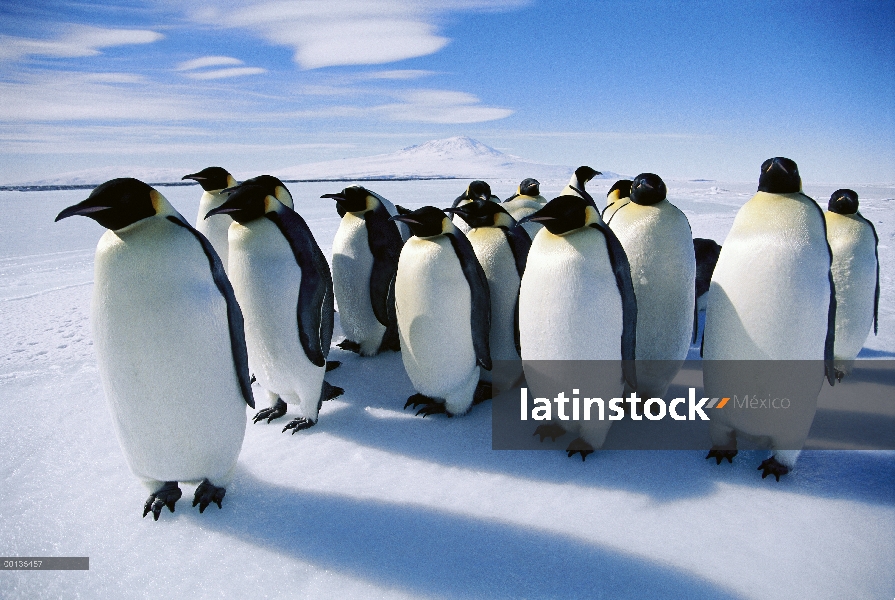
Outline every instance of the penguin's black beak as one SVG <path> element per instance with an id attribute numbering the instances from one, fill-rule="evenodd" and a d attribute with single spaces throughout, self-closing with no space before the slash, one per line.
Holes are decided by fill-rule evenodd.
<path id="1" fill-rule="evenodd" d="M 522 224 L 528 222 L 546 222 L 554 220 L 557 220 L 557 217 L 542 215 L 544 216 L 538 216 L 536 212 L 534 214 L 524 217 L 518 220 L 516 224 Z"/>
<path id="2" fill-rule="evenodd" d="M 265 188 L 261 186 L 249 185 L 251 186 L 237 186 L 233 188 L 228 198 L 223 204 L 207 213 L 205 219 L 217 214 L 228 214 L 235 220 L 242 223 L 264 216 L 265 199 L 267 195 Z"/>
<path id="3" fill-rule="evenodd" d="M 389 220 L 394 221 L 398 221 L 406 223 L 410 225 L 423 225 L 420 221 L 414 219 L 406 215 L 402 215 L 398 215 L 390 216 Z"/>
<path id="4" fill-rule="evenodd" d="M 324 194 L 319 197 L 322 198 L 328 198 L 333 199 L 339 201 L 343 201 L 346 199 L 344 195 L 336 193 L 337 194 Z"/>
<path id="5" fill-rule="evenodd" d="M 89 198 L 81 202 L 65 209 L 58 214 L 54 221 L 57 222 L 63 219 L 73 216 L 90 216 L 96 213 L 114 208 L 109 203 L 96 198 Z"/>
<path id="6" fill-rule="evenodd" d="M 182 177 L 182 180 L 186 180 L 188 179 L 198 181 L 196 182 L 202 181 L 206 179 L 206 177 L 202 176 L 198 173 L 193 173 L 195 174 L 189 174 Z"/>

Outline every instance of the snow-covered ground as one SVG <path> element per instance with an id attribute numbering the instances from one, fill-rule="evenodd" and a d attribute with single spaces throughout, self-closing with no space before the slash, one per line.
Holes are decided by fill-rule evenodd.
<path id="1" fill-rule="evenodd" d="M 194 490 L 188 485 L 174 515 L 165 510 L 158 522 L 140 518 L 146 492 L 128 470 L 112 430 L 92 351 L 88 318 L 94 247 L 103 230 L 88 218 L 52 223 L 59 210 L 84 198 L 88 191 L 0 192 L 0 556 L 89 556 L 90 571 L 0 571 L 0 598 L 275 597 L 397 598 L 462 597 L 895 598 L 895 452 L 804 452 L 795 471 L 777 483 L 754 470 L 763 455 L 749 451 L 718 467 L 701 452 L 607 451 L 590 456 L 585 463 L 559 452 L 491 451 L 489 405 L 480 406 L 463 418 L 418 418 L 401 408 L 413 390 L 396 353 L 366 359 L 334 349 L 329 358 L 344 361 L 327 379 L 346 390 L 342 397 L 324 404 L 318 426 L 293 436 L 279 432 L 286 420 L 248 426 L 237 473 L 220 510 L 213 506 L 201 515 L 189 505 Z M 879 337 L 870 336 L 861 356 L 895 358 L 895 186 L 858 186 L 862 213 L 877 225 L 882 273 Z M 723 241 L 738 208 L 752 195 L 756 184 L 670 180 L 669 197 L 690 219 L 694 236 Z M 340 183 L 291 184 L 289 188 L 326 255 L 339 223 L 332 201 L 317 197 L 345 186 Z M 380 182 L 368 186 L 404 207 L 448 206 L 467 181 Z M 199 186 L 160 189 L 189 220 L 196 218 Z M 806 185 L 805 192 L 825 203 L 839 185 Z M 519 179 L 489 180 L 502 199 L 514 192 Z M 566 181 L 542 178 L 542 195 L 553 198 Z M 599 200 L 613 181 L 596 179 L 589 187 Z"/>

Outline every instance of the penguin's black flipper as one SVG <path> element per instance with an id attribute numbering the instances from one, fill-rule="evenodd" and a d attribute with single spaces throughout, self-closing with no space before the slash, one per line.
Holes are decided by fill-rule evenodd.
<path id="1" fill-rule="evenodd" d="M 873 330 L 875 336 L 878 332 L 878 309 L 880 293 L 880 271 L 878 251 L 878 245 L 879 239 L 874 226 L 870 220 L 864 217 L 859 213 L 855 214 L 865 221 L 872 231 L 875 241 L 875 246 L 874 248 L 876 260 L 876 282 L 873 313 Z"/>
<path id="2" fill-rule="evenodd" d="M 222 501 L 226 492 L 225 488 L 215 486 L 208 481 L 208 479 L 204 479 L 196 489 L 192 505 L 194 507 L 199 505 L 200 514 L 213 502 L 218 505 L 220 510 L 222 507 Z"/>
<path id="3" fill-rule="evenodd" d="M 190 225 L 176 216 L 171 215 L 166 218 L 171 222 L 184 228 L 193 234 L 202 247 L 208 259 L 214 283 L 226 301 L 228 322 L 234 366 L 242 395 L 247 405 L 255 408 L 248 363 L 248 356 L 244 330 L 244 319 L 231 284 L 226 274 L 221 260 L 207 238 Z"/>
<path id="4" fill-rule="evenodd" d="M 789 468 L 777 461 L 775 455 L 763 461 L 756 469 L 762 471 L 762 479 L 766 478 L 769 475 L 773 475 L 778 483 L 781 475 L 785 475 L 789 473 Z"/>
<path id="5" fill-rule="evenodd" d="M 150 495 L 144 504 L 143 517 L 152 512 L 154 520 L 158 520 L 163 507 L 167 506 L 172 514 L 175 510 L 175 503 L 182 497 L 182 493 L 176 481 L 165 482 L 161 489 Z"/>
<path id="6" fill-rule="evenodd" d="M 634 359 L 635 359 L 637 304 L 632 282 L 629 262 L 622 246 L 613 231 L 607 226 L 601 223 L 593 223 L 589 226 L 602 232 L 605 238 L 609 257 L 612 265 L 622 302 L 623 314 L 623 328 L 621 340 L 621 351 L 624 377 L 631 389 L 637 389 Z"/>
<path id="7" fill-rule="evenodd" d="M 271 421 L 281 417 L 287 413 L 287 403 L 280 398 L 279 397 L 274 406 L 258 411 L 253 418 L 253 423 L 257 423 L 267 418 L 267 423 L 270 423 Z"/>
<path id="8" fill-rule="evenodd" d="M 457 256 L 462 270 L 470 288 L 471 296 L 471 324 L 473 343 L 477 364 L 487 370 L 492 370 L 492 362 L 490 352 L 490 292 L 485 274 L 466 236 L 459 229 L 444 234 L 449 238 Z"/>
<path id="9" fill-rule="evenodd" d="M 390 215 L 381 202 L 374 210 L 364 213 L 369 248 L 373 258 L 373 264 L 370 276 L 369 289 L 371 304 L 374 314 L 379 322 L 386 327 L 390 326 L 389 315 L 389 299 L 394 303 L 394 296 L 390 293 L 397 271 L 403 241 L 396 222 L 390 220 Z"/>
<path id="10" fill-rule="evenodd" d="M 569 458 L 573 457 L 576 453 L 580 453 L 582 461 L 583 463 L 585 460 L 587 455 L 592 454 L 594 450 L 593 446 L 580 437 L 572 441 L 567 448 L 566 451 Z"/>
<path id="11" fill-rule="evenodd" d="M 333 331 L 335 309 L 332 278 L 328 263 L 303 218 L 297 213 L 284 205 L 275 212 L 268 212 L 265 216 L 275 223 L 289 243 L 302 273 L 297 308 L 299 338 L 307 358 L 318 367 L 325 367 Z"/>
<path id="12" fill-rule="evenodd" d="M 526 231 L 522 226 L 517 225 L 504 230 L 504 233 L 514 258 L 518 275 L 521 279 L 524 273 L 527 261 L 527 257 L 532 243 L 531 239 Z"/>
<path id="13" fill-rule="evenodd" d="M 830 297 L 828 313 L 828 323 L 824 349 L 824 368 L 826 378 L 830 385 L 834 387 L 836 380 L 836 376 L 834 364 L 835 325 L 836 305 L 835 285 L 832 272 L 833 253 L 828 241 L 828 235 L 825 216 L 822 208 L 810 197 L 801 192 L 802 199 L 803 198 L 817 209 L 823 231 L 823 236 L 828 252 L 829 261 L 828 278 L 830 289 Z M 758 191 L 762 191 L 760 187 Z M 777 479 L 779 482 L 779 475 Z"/>

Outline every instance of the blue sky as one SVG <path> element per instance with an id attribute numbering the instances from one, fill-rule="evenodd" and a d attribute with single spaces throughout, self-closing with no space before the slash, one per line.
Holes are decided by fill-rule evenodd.
<path id="1" fill-rule="evenodd" d="M 531 160 L 629 173 L 652 171 L 666 177 L 754 180 L 763 159 L 781 154 L 797 161 L 805 181 L 850 184 L 895 181 L 895 2 L 826 3 L 772 2 L 544 2 L 517 0 L 419 0 L 207 1 L 130 0 L 104 3 L 31 0 L 27 6 L 6 2 L 0 5 L 0 183 L 48 177 L 56 173 L 111 165 L 183 168 L 184 174 L 215 163 L 238 172 L 265 172 L 306 162 L 387 152 L 432 139 L 462 134 Z"/>

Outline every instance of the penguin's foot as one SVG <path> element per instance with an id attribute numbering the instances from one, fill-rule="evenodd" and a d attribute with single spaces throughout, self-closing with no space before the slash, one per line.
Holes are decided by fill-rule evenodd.
<path id="1" fill-rule="evenodd" d="M 584 440 L 585 439 L 579 437 L 572 441 L 569 445 L 566 450 L 569 458 L 573 457 L 576 453 L 580 453 L 582 461 L 583 463 L 587 455 L 594 452 L 594 447 Z"/>
<path id="2" fill-rule="evenodd" d="M 291 421 L 283 429 L 283 433 L 291 429 L 293 435 L 298 431 L 302 430 L 307 429 L 314 426 L 317 423 L 315 422 L 303 417 L 299 417 Z"/>
<path id="3" fill-rule="evenodd" d="M 268 423 L 275 419 L 279 418 L 286 414 L 287 408 L 287 403 L 280 398 L 279 397 L 274 406 L 259 411 L 253 418 L 253 423 L 257 423 L 266 418 Z"/>
<path id="4" fill-rule="evenodd" d="M 454 415 L 446 410 L 444 403 L 430 397 L 417 393 L 408 398 L 405 404 L 404 409 L 411 407 L 415 410 L 418 406 L 422 407 L 415 413 L 417 416 L 421 415 L 425 418 L 427 416 L 437 414 L 444 414 L 450 418 Z"/>
<path id="5" fill-rule="evenodd" d="M 175 510 L 175 503 L 182 497 L 182 492 L 178 486 L 177 481 L 166 482 L 162 488 L 149 496 L 144 505 L 143 518 L 151 511 L 156 522 L 159 518 L 163 506 L 167 506 L 172 514 Z"/>
<path id="6" fill-rule="evenodd" d="M 255 375 L 253 374 L 251 374 L 249 383 L 250 385 L 255 383 L 257 380 Z"/>
<path id="7" fill-rule="evenodd" d="M 336 398 L 340 396 L 344 393 L 344 389 L 340 387 L 332 385 L 325 381 L 323 381 L 322 396 L 322 400 L 331 400 Z"/>
<path id="8" fill-rule="evenodd" d="M 342 361 L 326 361 L 325 372 L 329 372 L 334 370 L 340 367 L 342 363 L 340 362 Z"/>
<path id="9" fill-rule="evenodd" d="M 533 435 L 540 435 L 540 441 L 543 442 L 546 437 L 550 437 L 554 441 L 566 433 L 564 429 L 558 425 L 552 424 L 545 424 L 537 427 Z"/>
<path id="10" fill-rule="evenodd" d="M 736 448 L 717 446 L 713 446 L 710 450 L 705 458 L 707 459 L 714 458 L 716 459 L 716 464 L 720 465 L 723 459 L 727 459 L 732 465 L 732 459 L 738 454 L 738 450 Z"/>
<path id="11" fill-rule="evenodd" d="M 772 456 L 761 463 L 757 469 L 763 471 L 762 475 L 762 479 L 766 478 L 769 475 L 774 475 L 778 483 L 781 475 L 789 474 L 789 468 L 776 460 L 776 457 Z"/>
<path id="12" fill-rule="evenodd" d="M 343 350 L 353 352 L 359 354 L 361 348 L 359 343 L 345 339 L 337 344 L 337 348 L 338 347 Z"/>
<path id="13" fill-rule="evenodd" d="M 199 505 L 200 513 L 204 513 L 204 511 L 212 501 L 221 509 L 222 507 L 222 501 L 226 492 L 225 488 L 215 486 L 208 481 L 208 479 L 204 479 L 201 484 L 197 487 L 192 504 L 193 507 Z"/>
<path id="14" fill-rule="evenodd" d="M 493 397 L 493 390 L 492 383 L 483 381 L 479 381 L 474 392 L 472 406 L 480 404 Z"/>
<path id="15" fill-rule="evenodd" d="M 841 383 L 843 378 L 845 377 L 845 373 L 842 371 L 838 369 L 834 369 L 835 379 L 836 377 L 837 382 Z"/>

